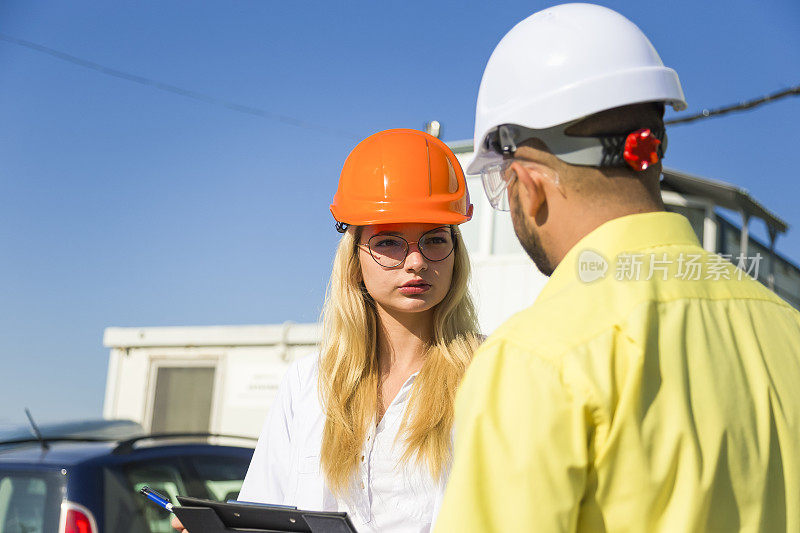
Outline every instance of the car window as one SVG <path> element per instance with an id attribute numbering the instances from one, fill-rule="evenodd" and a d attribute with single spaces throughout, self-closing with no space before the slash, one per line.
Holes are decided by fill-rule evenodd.
<path id="1" fill-rule="evenodd" d="M 105 476 L 105 530 L 117 533 L 174 533 L 170 525 L 171 514 L 146 500 L 137 493 L 145 485 L 169 498 L 173 504 L 178 504 L 176 496 L 181 495 L 223 501 L 237 497 L 249 464 L 249 458 L 206 455 L 194 455 L 130 463 L 120 468 L 107 468 Z"/>
<path id="2" fill-rule="evenodd" d="M 249 466 L 249 460 L 245 458 L 209 456 L 189 457 L 189 473 L 203 484 L 208 498 L 220 501 L 236 500 L 242 485 L 244 477 Z"/>
<path id="3" fill-rule="evenodd" d="M 146 485 L 168 497 L 177 506 L 176 494 L 185 494 L 186 490 L 178 461 L 174 460 L 158 459 L 127 464 L 122 467 L 106 467 L 104 471 L 104 531 L 112 531 L 116 533 L 171 533 L 175 531 L 170 527 L 171 513 L 151 503 L 137 492 Z"/>
<path id="4" fill-rule="evenodd" d="M 125 469 L 128 482 L 134 493 L 138 493 L 142 487 L 147 486 L 167 497 L 174 505 L 178 505 L 177 494 L 185 495 L 187 491 L 182 474 L 176 461 L 162 461 L 130 465 Z M 171 513 L 164 510 L 139 498 L 144 505 L 144 517 L 152 533 L 169 533 L 174 531 L 170 526 Z"/>
<path id="5" fill-rule="evenodd" d="M 54 531 L 58 528 L 63 483 L 56 477 L 37 473 L 17 472 L 0 472 L 0 533 L 42 533 Z"/>

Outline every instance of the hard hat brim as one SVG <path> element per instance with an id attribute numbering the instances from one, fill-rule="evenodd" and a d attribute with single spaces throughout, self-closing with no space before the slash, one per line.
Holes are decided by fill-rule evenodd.
<path id="1" fill-rule="evenodd" d="M 469 221 L 472 217 L 474 205 L 470 204 L 464 214 L 449 212 L 437 209 L 373 209 L 360 212 L 350 212 L 346 216 L 341 213 L 337 213 L 335 206 L 331 205 L 330 209 L 335 221 L 355 226 L 361 226 L 383 224 L 414 223 L 424 223 L 456 225 Z"/>

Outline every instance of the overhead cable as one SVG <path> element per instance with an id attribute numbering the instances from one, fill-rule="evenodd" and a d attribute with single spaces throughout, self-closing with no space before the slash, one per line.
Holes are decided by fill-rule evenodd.
<path id="1" fill-rule="evenodd" d="M 43 53 L 67 62 L 99 72 L 106 75 L 122 79 L 209 104 L 218 105 L 231 110 L 272 120 L 296 127 L 320 132 L 359 141 L 361 137 L 353 133 L 313 123 L 287 115 L 269 111 L 259 108 L 240 104 L 149 78 L 129 73 L 109 67 L 29 41 L 13 37 L 0 33 L 0 39 L 21 46 Z"/>
<path id="2" fill-rule="evenodd" d="M 361 140 L 360 136 L 350 132 L 310 122 L 290 116 L 265 110 L 260 108 L 240 104 L 149 78 L 129 73 L 102 65 L 88 60 L 35 43 L 0 33 L 0 40 L 19 45 L 104 74 L 154 88 L 198 101 L 221 106 L 234 111 L 264 118 L 300 128 L 313 130 L 353 140 Z M 800 95 L 800 84 L 762 97 L 715 109 L 704 109 L 699 113 L 687 116 L 681 116 L 665 121 L 665 125 L 679 125 L 750 109 L 791 96 Z"/>
<path id="3" fill-rule="evenodd" d="M 704 109 L 699 113 L 684 117 L 680 117 L 665 121 L 665 125 L 672 125 L 683 124 L 735 112 L 747 110 L 790 96 L 795 96 L 800 95 L 800 84 L 765 96 L 745 101 L 732 105 L 715 109 Z"/>

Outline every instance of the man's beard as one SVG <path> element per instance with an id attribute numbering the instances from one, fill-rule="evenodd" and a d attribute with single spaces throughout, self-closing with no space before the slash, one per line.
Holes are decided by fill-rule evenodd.
<path id="1" fill-rule="evenodd" d="M 541 243 L 534 229 L 528 227 L 525 216 L 521 212 L 518 196 L 517 194 L 509 194 L 510 208 L 513 227 L 518 240 L 527 254 L 532 260 L 540 271 L 547 276 L 551 276 L 554 270 L 553 266 L 542 248 Z"/>

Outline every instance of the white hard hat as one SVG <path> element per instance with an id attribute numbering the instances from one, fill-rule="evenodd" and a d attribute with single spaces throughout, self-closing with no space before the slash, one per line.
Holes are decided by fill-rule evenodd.
<path id="1" fill-rule="evenodd" d="M 635 103 L 656 102 L 671 104 L 676 111 L 687 108 L 677 72 L 664 66 L 656 50 L 638 27 L 626 18 L 611 9 L 591 4 L 574 3 L 555 6 L 533 14 L 512 28 L 497 45 L 488 62 L 481 83 L 477 101 L 474 140 L 475 154 L 467 169 L 470 174 L 480 173 L 483 168 L 496 162 L 500 156 L 486 146 L 486 137 L 500 125 L 511 124 L 534 130 L 545 130 L 574 121 L 601 111 Z"/>

